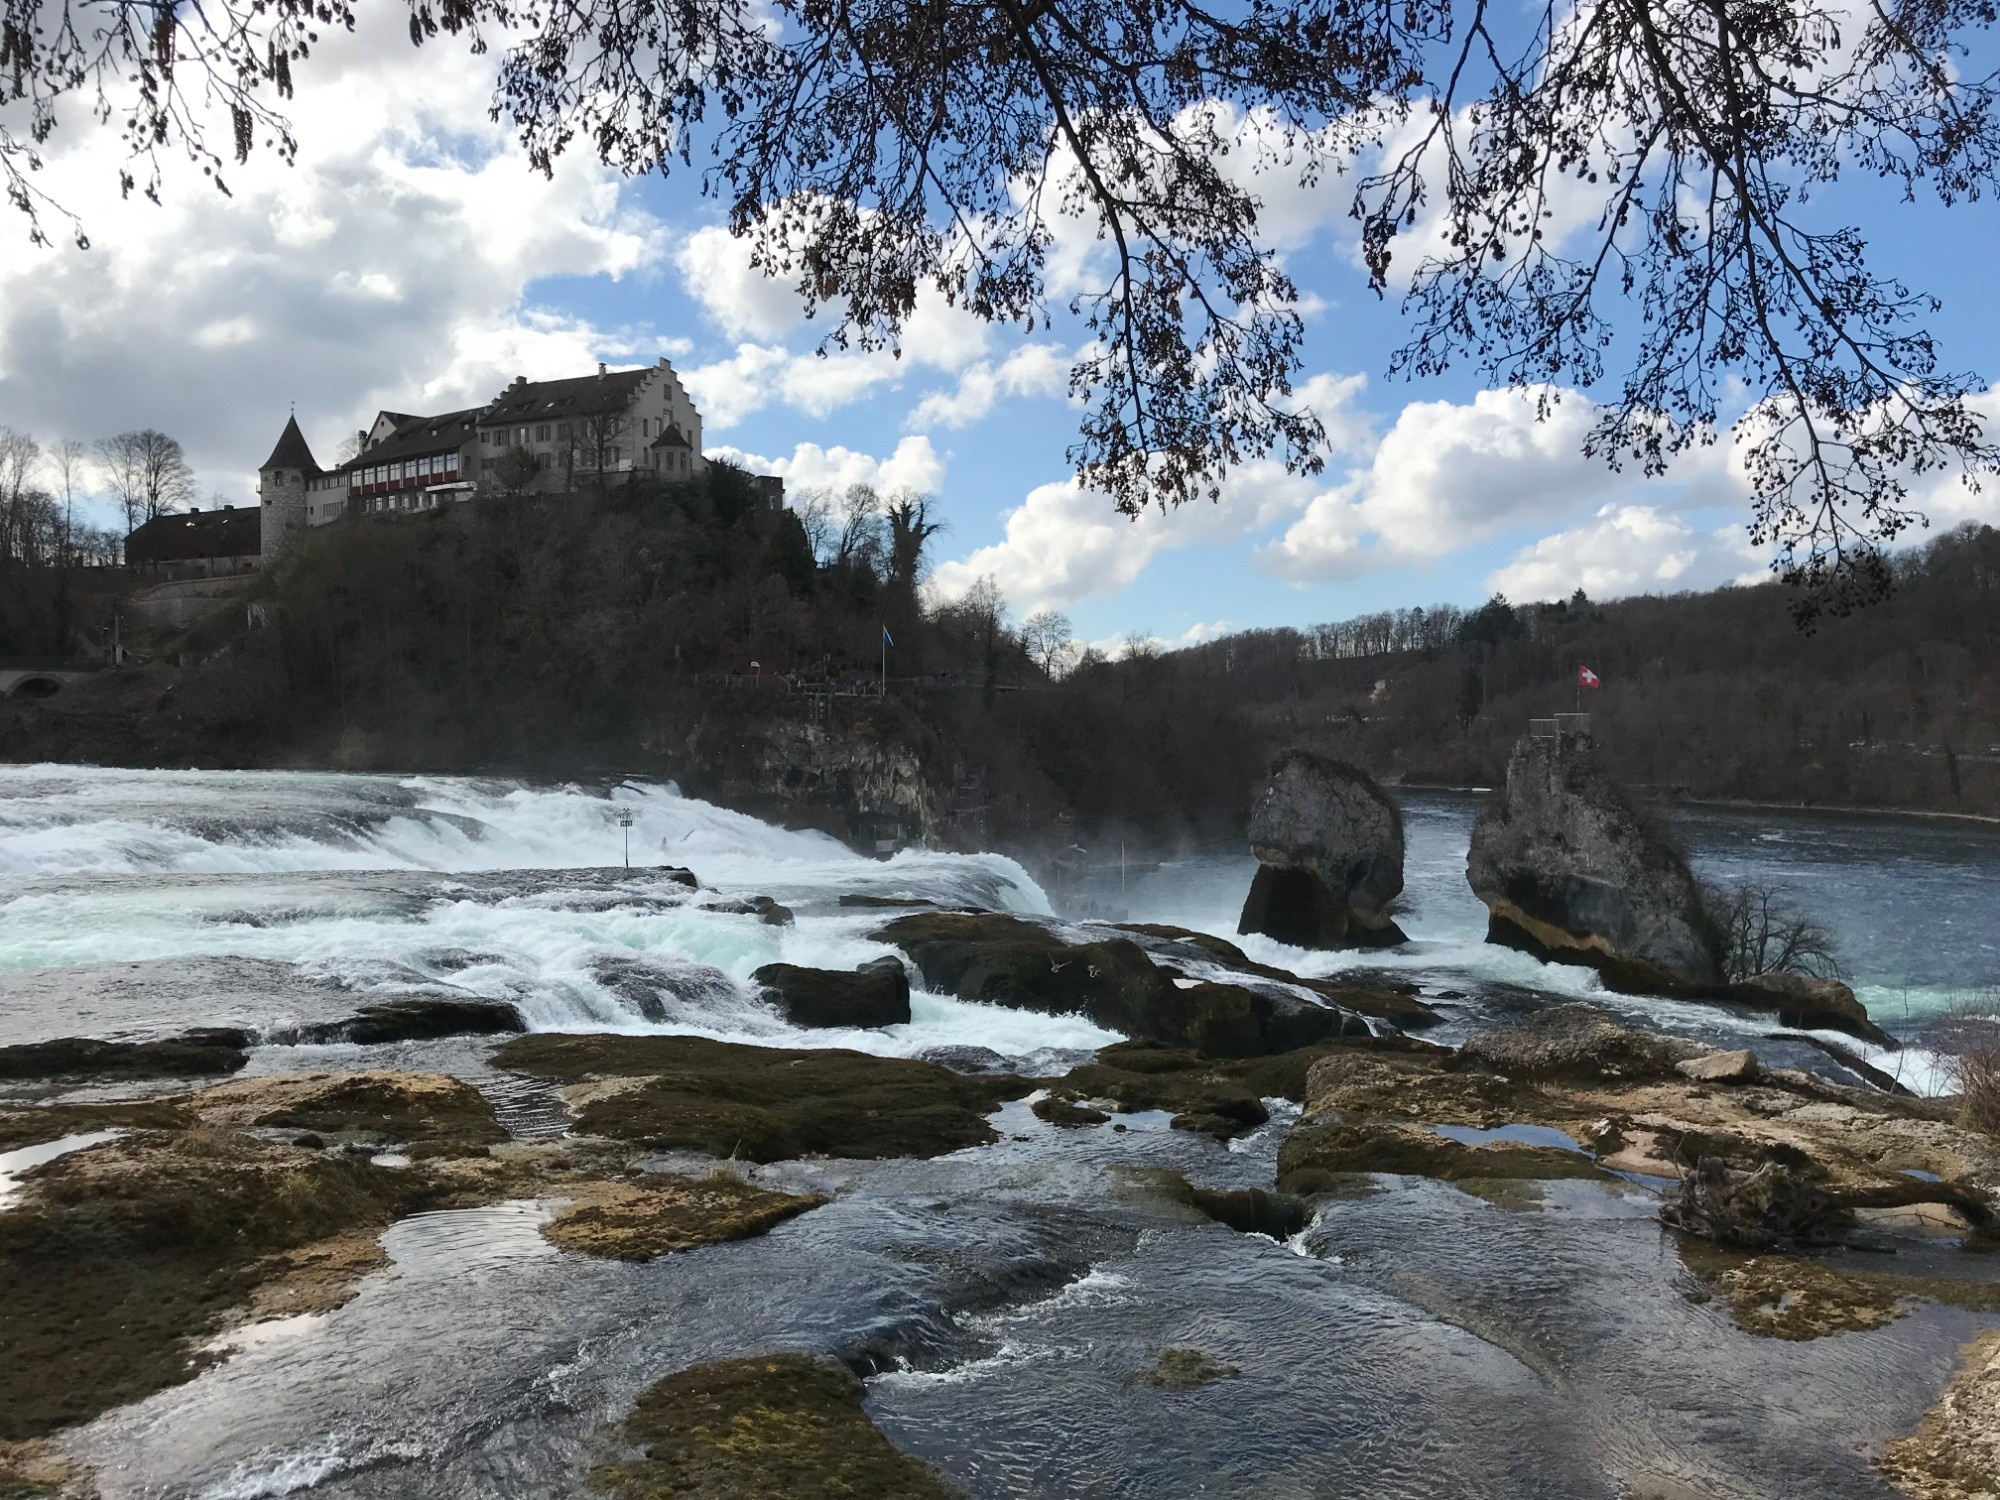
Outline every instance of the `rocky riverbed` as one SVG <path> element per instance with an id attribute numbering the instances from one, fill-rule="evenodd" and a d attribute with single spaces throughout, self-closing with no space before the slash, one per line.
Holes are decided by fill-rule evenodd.
<path id="1" fill-rule="evenodd" d="M 2000 1282 L 1991 1275 L 2000 1142 L 1959 1122 L 1954 1101 L 1902 1098 L 1616 1022 L 1572 1004 L 1449 1048 L 1358 1027 L 1302 1047 L 1222 1059 L 1156 1041 L 1127 1042 L 1041 1079 L 840 1050 L 767 1049 L 688 1037 L 584 1035 L 408 1042 L 486 1084 L 408 1068 L 328 1068 L 189 1081 L 183 1052 L 0 1051 L 14 1101 L 0 1113 L 6 1359 L 0 1361 L 0 1472 L 18 1496 L 495 1493 L 650 1495 L 1410 1494 L 1786 1494 L 1973 1496 L 1992 1488 Z M 357 1376 L 396 1347 L 382 1319 L 420 1293 L 461 1324 L 392 1383 L 420 1442 L 343 1448 Z M 417 1265 L 396 1244 L 408 1226 L 525 1213 L 498 1283 L 470 1256 Z M 559 1103 L 558 1127 L 509 1132 L 488 1096 L 507 1076 Z M 582 1362 L 586 1390 L 471 1404 L 513 1359 L 532 1386 Z M 470 1333 L 495 1316 L 535 1335 L 511 1352 Z M 1038 1412 L 1083 1446 L 1025 1453 Z M 1223 1406 L 1260 1433 L 1246 1445 L 1209 1429 Z M 437 1391 L 420 1390 L 423 1367 L 441 1356 L 465 1362 Z M 628 1268 L 591 1292 L 577 1268 L 595 1262 Z M 241 1451 L 235 1421 L 273 1442 Z M 688 1279 L 715 1305 L 690 1318 Z"/>
<path id="2" fill-rule="evenodd" d="M 1249 869 L 1212 917 L 1181 926 L 1157 910 L 1061 917 L 1010 862 L 983 855 L 869 860 L 660 792 L 634 793 L 638 831 L 669 868 L 582 868 L 617 805 L 594 794 L 334 778 L 148 781 L 41 772 L 18 815 L 0 805 L 0 858 L 27 862 L 0 897 L 0 1493 L 120 1500 L 648 1495 L 1278 1497 L 1972 1496 L 1994 1486 L 1994 1143 L 1904 1063 L 1918 1054 L 1721 1001 L 1618 995 L 1506 949 L 1496 970 L 1441 962 L 1423 823 L 1411 845 L 1416 896 L 1406 946 L 1321 956 L 1234 931 Z"/>

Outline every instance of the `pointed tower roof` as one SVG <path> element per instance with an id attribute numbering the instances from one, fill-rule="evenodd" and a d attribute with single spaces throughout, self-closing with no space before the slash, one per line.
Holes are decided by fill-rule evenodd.
<path id="1" fill-rule="evenodd" d="M 260 472 L 280 468 L 296 468 L 311 472 L 319 472 L 320 468 L 293 415 L 289 418 L 286 426 L 270 456 L 261 467 Z"/>

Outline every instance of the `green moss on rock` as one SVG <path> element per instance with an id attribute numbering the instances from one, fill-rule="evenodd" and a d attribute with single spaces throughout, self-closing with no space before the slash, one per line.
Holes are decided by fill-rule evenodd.
<path id="1" fill-rule="evenodd" d="M 179 1099 L 93 1104 L 63 1104 L 0 1110 L 0 1152 L 60 1139 L 110 1129 L 151 1130 L 177 1130 L 191 1124 L 194 1118 Z"/>
<path id="2" fill-rule="evenodd" d="M 32 1172 L 24 1200 L 0 1215 L 0 1440 L 31 1439 L 187 1379 L 202 1366 L 190 1356 L 190 1340 L 209 1332 L 261 1282 L 264 1258 L 359 1227 L 383 1225 L 410 1211 L 442 1205 L 450 1194 L 419 1171 L 377 1168 L 351 1158 L 319 1156 L 225 1132 L 196 1130 L 165 1137 L 133 1137 L 61 1158 Z"/>
<path id="3" fill-rule="evenodd" d="M 894 1447 L 865 1415 L 862 1384 L 836 1363 L 802 1354 L 785 1353 L 707 1363 L 671 1375 L 643 1393 L 619 1433 L 625 1442 L 641 1450 L 641 1457 L 597 1468 L 590 1475 L 591 1488 L 621 1500 L 881 1500 L 958 1500 L 960 1492 L 932 1469 Z"/>
<path id="4" fill-rule="evenodd" d="M 1301 998 L 1233 984 L 1201 982 L 1182 987 L 1171 972 L 1155 964 L 1142 947 L 1125 936 L 1071 945 L 1044 926 L 1001 914 L 920 913 L 894 920 L 872 935 L 903 950 L 917 967 L 927 987 L 974 1001 L 1054 1014 L 1079 1014 L 1130 1037 L 1194 1048 L 1213 1056 L 1244 1057 L 1266 1055 L 1329 1040 L 1361 1022 L 1338 1011 Z"/>
<path id="5" fill-rule="evenodd" d="M 759 1190 L 723 1172 L 701 1179 L 660 1175 L 631 1183 L 592 1183 L 580 1199 L 541 1226 L 542 1236 L 562 1248 L 601 1257 L 636 1261 L 697 1246 L 751 1238 L 828 1200 L 818 1195 L 797 1195 Z"/>
<path id="6" fill-rule="evenodd" d="M 963 1075 L 922 1060 L 879 1057 L 841 1049 L 805 1050 L 755 1047 L 686 1037 L 532 1035 L 506 1043 L 493 1056 L 500 1067 L 562 1081 L 602 1080 L 571 1091 L 576 1130 L 662 1149 L 689 1149 L 765 1162 L 807 1155 L 858 1157 L 932 1156 L 997 1139 L 986 1118 L 1002 1101 L 1029 1093 L 1033 1085 L 1012 1075 Z"/>

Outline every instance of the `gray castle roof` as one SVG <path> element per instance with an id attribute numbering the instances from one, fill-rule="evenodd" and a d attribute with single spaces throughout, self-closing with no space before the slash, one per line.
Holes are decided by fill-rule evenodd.
<path id="1" fill-rule="evenodd" d="M 569 419 L 625 409 L 646 379 L 656 373 L 657 367 L 642 368 L 536 382 L 518 381 L 509 387 L 483 411 L 482 420 L 490 422 Z"/>
<path id="2" fill-rule="evenodd" d="M 386 414 L 399 419 L 395 431 L 354 459 L 340 466 L 343 472 L 444 451 L 456 451 L 476 436 L 477 422 L 488 408 L 477 407 L 433 416 L 402 416 L 392 413 Z"/>
<path id="3" fill-rule="evenodd" d="M 309 473 L 320 473 L 320 468 L 293 414 L 288 422 L 270 456 L 261 467 L 262 471 L 284 468 L 297 468 Z"/>

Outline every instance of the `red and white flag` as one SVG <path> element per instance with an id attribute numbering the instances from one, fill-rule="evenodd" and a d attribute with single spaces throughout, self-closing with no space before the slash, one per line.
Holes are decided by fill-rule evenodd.
<path id="1" fill-rule="evenodd" d="M 1599 676 L 1586 666 L 1580 665 L 1578 669 L 1578 686 L 1595 688 L 1601 686 L 1601 680 Z"/>

